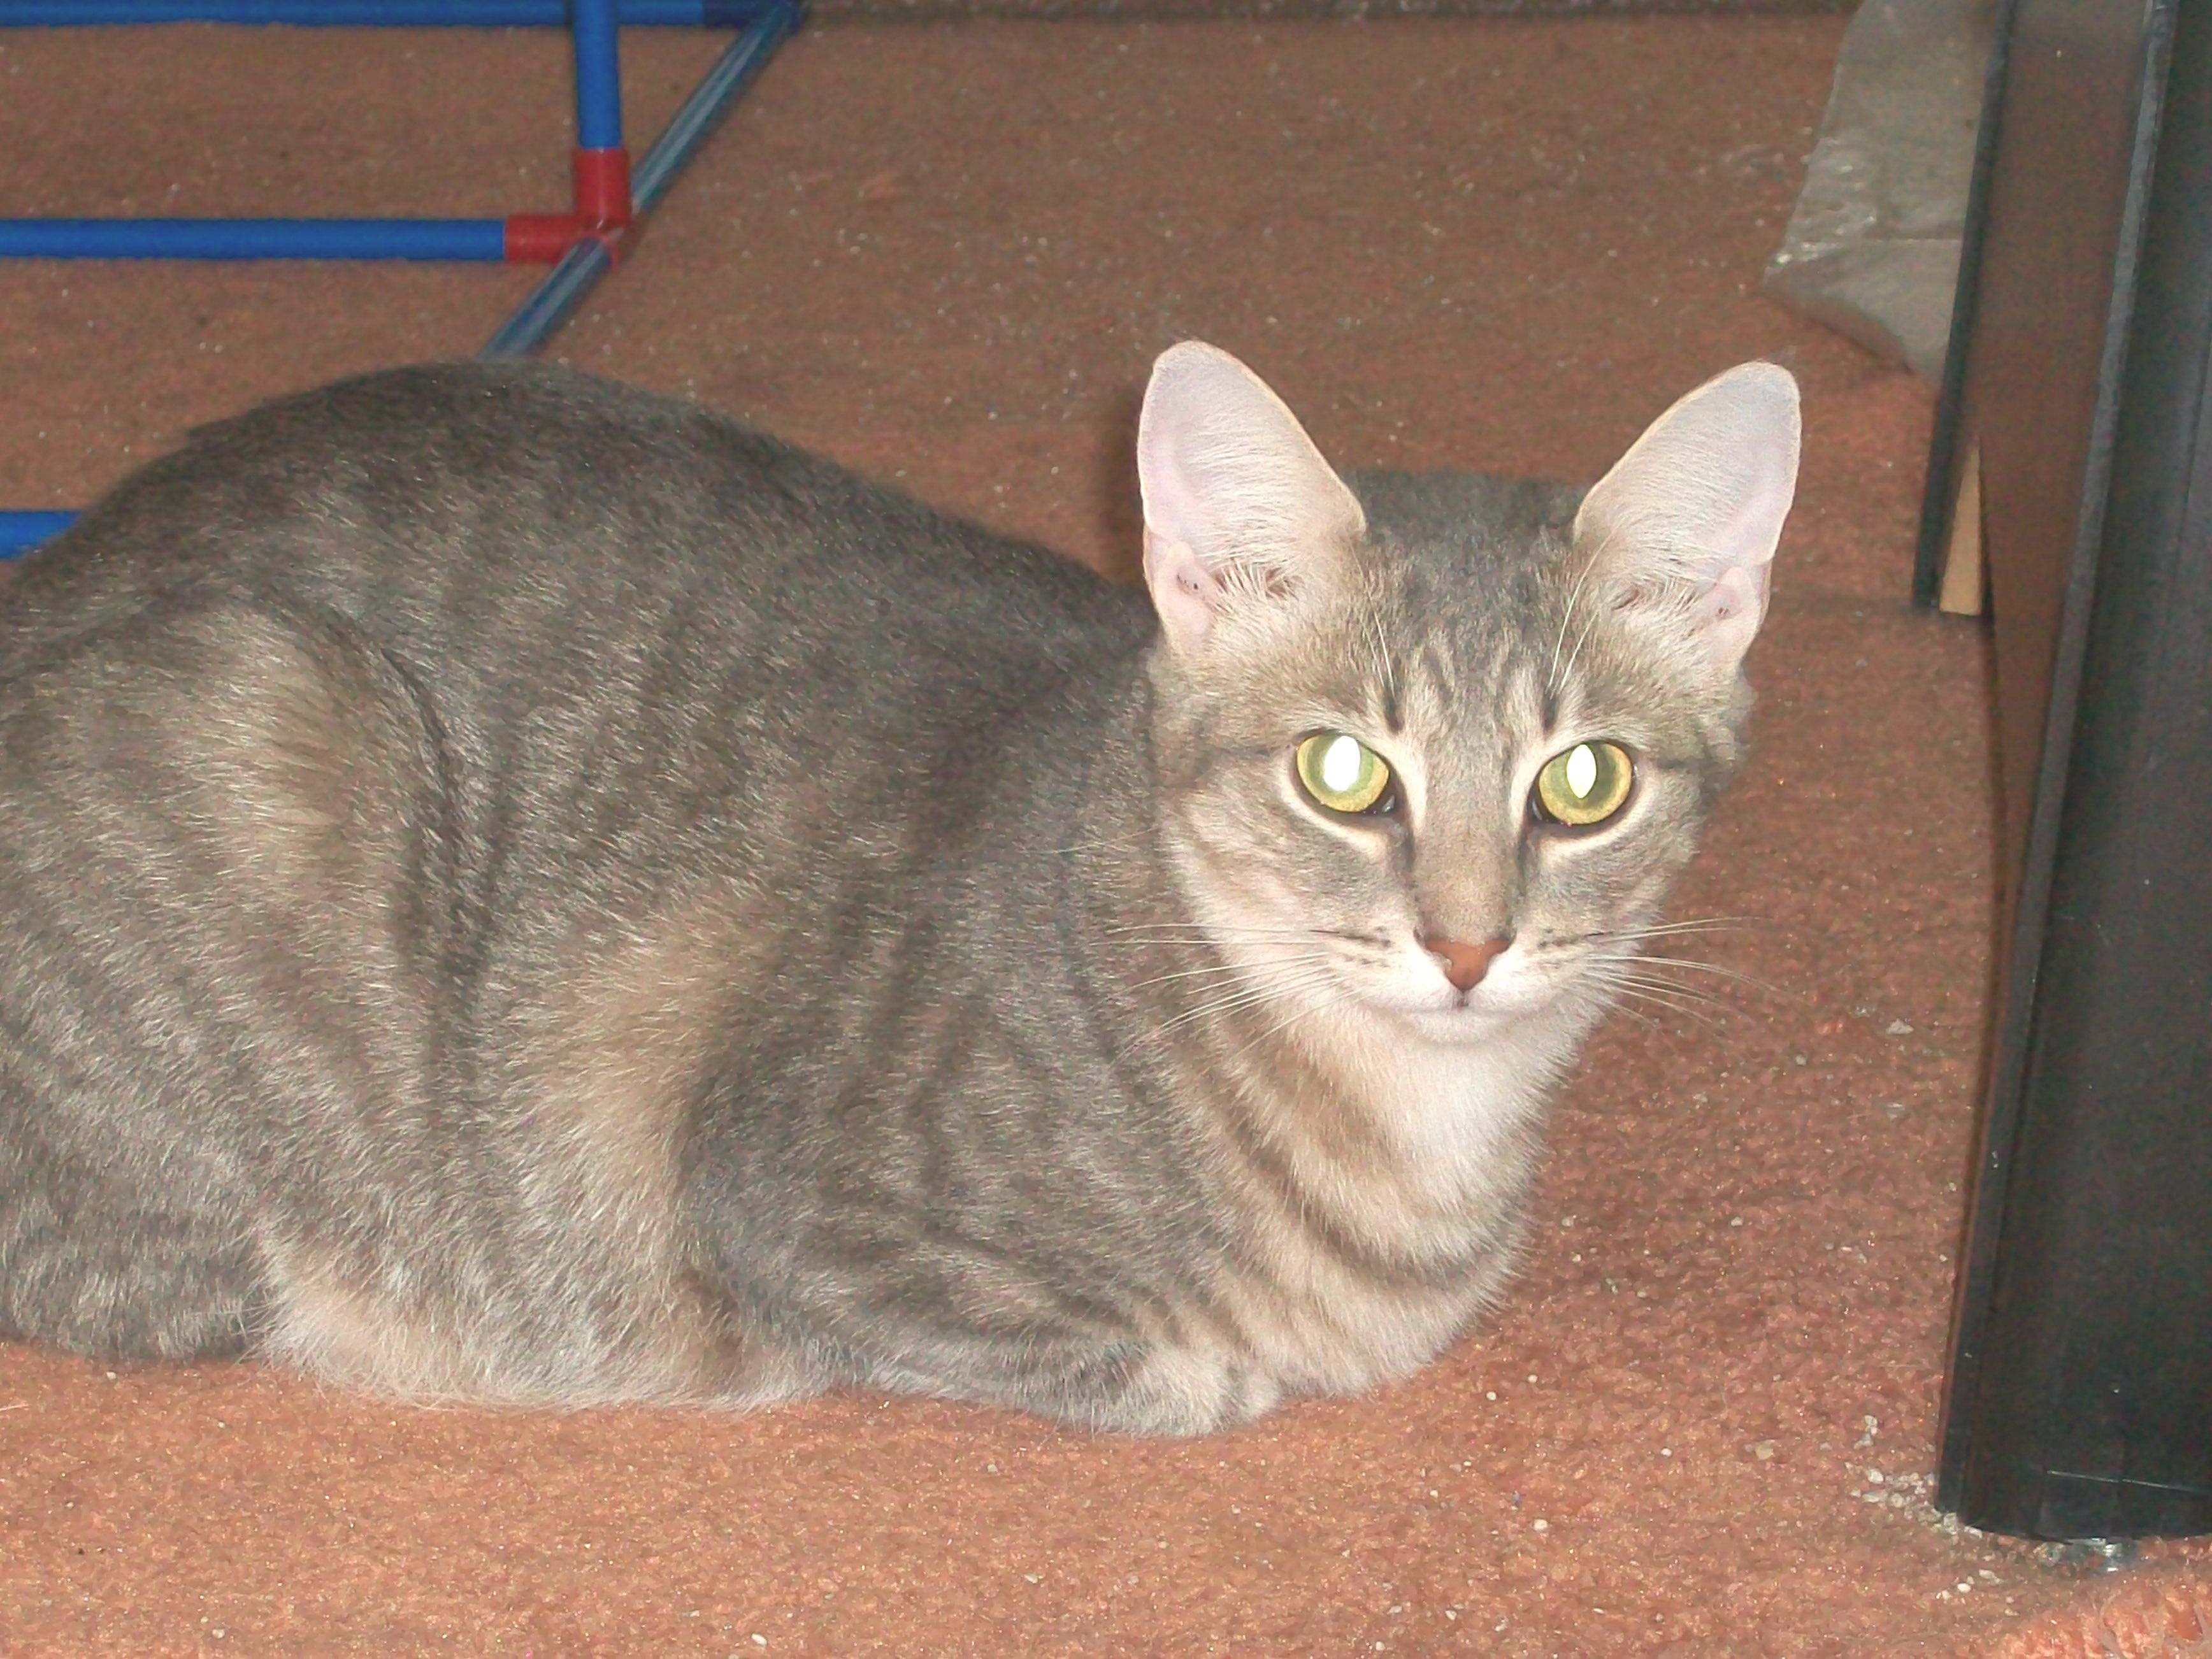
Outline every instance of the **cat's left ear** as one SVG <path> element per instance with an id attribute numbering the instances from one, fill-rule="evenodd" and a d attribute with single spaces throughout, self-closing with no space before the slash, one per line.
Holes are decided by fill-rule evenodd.
<path id="1" fill-rule="evenodd" d="M 1144 573 L 1169 642 L 1184 654 L 1197 651 L 1224 620 L 1256 620 L 1281 613 L 1281 601 L 1328 580 L 1337 555 L 1364 532 L 1364 511 L 1279 397 L 1237 358 L 1202 342 L 1183 342 L 1164 353 L 1155 364 L 1139 422 L 1138 460 L 1145 520 Z"/>
<path id="2" fill-rule="evenodd" d="M 1653 616 L 1680 629 L 1715 670 L 1733 674 L 1765 617 L 1772 560 L 1794 495 L 1801 443 L 1800 398 L 1795 377 L 1776 364 L 1753 362 L 1724 372 L 1681 398 L 1657 419 L 1586 497 L 1574 522 L 1574 544 L 1612 583 L 1623 609 Z"/>

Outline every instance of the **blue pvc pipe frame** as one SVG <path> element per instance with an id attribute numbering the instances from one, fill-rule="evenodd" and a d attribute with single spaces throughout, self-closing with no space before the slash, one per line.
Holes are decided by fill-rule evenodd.
<path id="1" fill-rule="evenodd" d="M 500 262 L 507 258 L 505 220 L 365 219 L 42 218 L 0 221 L 0 258 L 230 261 L 268 259 L 463 261 Z"/>
<path id="2" fill-rule="evenodd" d="M 28 218 L 0 220 L 0 258 L 249 259 L 292 258 L 501 261 L 515 256 L 505 220 L 270 218 L 245 220 L 211 218 Z M 561 0 L 572 19 L 578 149 L 611 151 L 622 149 L 617 34 L 617 0 Z M 150 5 L 113 0 L 94 8 L 85 0 L 69 0 L 71 5 L 103 14 L 97 21 L 144 21 L 148 13 L 185 9 L 177 0 L 155 0 Z M 260 0 L 260 10 L 316 17 L 361 3 L 359 0 L 283 7 Z M 448 16 L 464 14 L 479 0 L 456 0 Z M 0 4 L 0 17 L 40 7 Z"/>
<path id="3" fill-rule="evenodd" d="M 571 0 L 0 0 L 0 27 L 58 27 L 192 22 L 313 27 L 566 27 L 571 19 Z M 617 20 L 624 26 L 673 26 L 714 29 L 747 27 L 779 7 L 776 0 L 617 0 Z"/>
<path id="4" fill-rule="evenodd" d="M 645 155 L 631 182 L 635 222 L 651 212 L 777 47 L 797 29 L 804 16 L 799 0 L 618 0 L 612 9 L 618 21 L 690 21 L 665 13 L 696 11 L 713 23 L 735 22 L 742 30 Z M 221 11 L 224 21 L 356 23 L 372 11 L 385 20 L 416 21 L 431 10 L 447 21 L 463 21 L 498 12 L 497 22 L 550 23 L 567 21 L 568 0 L 327 0 L 313 6 L 289 0 L 156 0 L 136 7 L 127 0 L 18 0 L 0 6 L 0 23 L 25 22 L 21 11 L 80 14 L 74 21 L 112 21 L 111 13 L 161 14 L 161 21 Z M 479 354 L 485 360 L 516 360 L 533 355 L 561 327 L 615 263 L 621 237 L 581 236 L 523 305 L 504 322 Z M 0 561 L 20 556 L 65 529 L 76 515 L 64 511 L 0 512 Z M 383 235 L 421 230 L 427 239 L 447 235 L 477 221 L 319 221 L 332 258 L 369 257 L 344 252 L 347 237 L 357 232 Z M 601 137 L 610 121 L 619 147 L 618 82 L 613 82 L 588 117 Z M 215 224 L 249 239 L 264 224 L 298 226 L 301 221 L 165 222 L 178 225 Z M 587 118 L 582 77 L 579 73 L 580 140 Z M 422 258 L 483 258 L 478 254 L 425 253 Z M 504 221 L 482 222 L 504 238 Z M 580 6 L 599 5 L 605 15 L 605 0 L 577 0 Z"/>
<path id="5" fill-rule="evenodd" d="M 797 30 L 803 15 L 796 0 L 774 0 L 760 19 L 727 48 L 641 161 L 631 184 L 636 220 L 649 217 L 682 171 L 783 40 Z M 488 362 L 517 360 L 533 355 L 566 321 L 599 281 L 612 270 L 617 249 L 605 240 L 592 238 L 577 241 L 538 288 L 494 335 L 477 355 Z"/>

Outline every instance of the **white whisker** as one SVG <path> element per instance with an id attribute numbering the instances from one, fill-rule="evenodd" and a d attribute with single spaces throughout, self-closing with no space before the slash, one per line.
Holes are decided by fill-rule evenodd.
<path id="1" fill-rule="evenodd" d="M 1389 651 L 1386 632 L 1379 608 L 1370 608 L 1368 617 L 1376 653 L 1377 670 L 1387 703 L 1394 708 L 1398 706 L 1399 696 L 1394 666 Z"/>
<path id="2" fill-rule="evenodd" d="M 1616 994 L 1657 1004 L 1715 1030 L 1723 1029 L 1718 1019 L 1699 1009 L 1641 988 L 1623 983 L 1617 983 L 1611 988 Z M 1621 1012 L 1632 1012 L 1624 1008 Z"/>
<path id="3" fill-rule="evenodd" d="M 1241 1047 L 1238 1051 L 1240 1054 L 1277 1035 L 1296 1023 L 1316 1013 L 1332 1010 L 1353 1000 L 1340 989 L 1337 995 L 1298 1010 L 1260 1033 Z"/>
<path id="4" fill-rule="evenodd" d="M 1764 919 L 1747 915 L 1731 915 L 1702 918 L 1694 918 L 1628 928 L 1595 931 L 1587 937 L 1595 941 L 1625 940 L 1680 933 L 1740 929 L 1760 924 Z"/>
<path id="5" fill-rule="evenodd" d="M 1244 985 L 1226 994 L 1200 1003 L 1168 1020 L 1152 1033 L 1156 1038 L 1183 1024 L 1202 1019 L 1217 1018 L 1252 1006 L 1287 998 L 1330 984 L 1336 978 L 1333 970 L 1327 968 L 1308 968 Z"/>
<path id="6" fill-rule="evenodd" d="M 1562 691 L 1564 683 L 1571 678 L 1582 650 L 1601 613 L 1595 609 L 1585 622 L 1564 670 L 1558 669 L 1558 646 L 1555 642 L 1553 672 L 1547 672 L 1546 686 L 1555 696 Z M 1602 563 L 1613 546 L 1617 532 L 1610 533 L 1590 554 L 1577 580 L 1563 617 L 1559 637 L 1563 642 L 1577 601 L 1589 576 Z"/>
<path id="7" fill-rule="evenodd" d="M 1304 927 L 1270 928 L 1237 927 L 1218 929 L 1199 923 L 1149 923 L 1112 926 L 1104 930 L 1110 936 L 1132 936 L 1155 933 L 1176 936 L 1206 938 L 1213 936 L 1218 931 L 1224 937 L 1244 939 L 1310 937 L 1316 930 Z"/>
<path id="8" fill-rule="evenodd" d="M 1242 964 L 1222 963 L 1156 975 L 1128 987 L 1133 990 L 1171 981 L 1198 977 L 1242 974 L 1247 971 Z M 1266 967 L 1303 967 L 1334 961 L 1329 953 L 1316 951 L 1269 963 Z"/>
<path id="9" fill-rule="evenodd" d="M 1678 983 L 1623 973 L 1605 976 L 1604 982 L 1614 988 L 1630 988 L 1646 994 L 1654 1000 L 1668 1000 L 1673 1006 L 1726 1008 L 1730 1005 L 1709 993 Z"/>
<path id="10" fill-rule="evenodd" d="M 1546 689 L 1556 695 L 1559 689 L 1557 678 L 1560 656 L 1567 630 L 1584 587 L 1598 562 L 1598 554 L 1595 553 L 1583 564 L 1570 592 L 1545 678 Z M 1601 554 L 1607 542 L 1597 550 Z"/>

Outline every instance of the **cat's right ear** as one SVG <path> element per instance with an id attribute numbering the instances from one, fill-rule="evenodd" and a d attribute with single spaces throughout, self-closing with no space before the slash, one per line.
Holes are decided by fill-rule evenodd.
<path id="1" fill-rule="evenodd" d="M 1224 615 L 1279 602 L 1317 579 L 1366 527 L 1362 509 L 1283 402 L 1240 361 L 1211 345 L 1185 341 L 1163 354 L 1154 366 L 1140 416 L 1137 449 L 1145 520 L 1144 571 L 1166 637 L 1177 652 L 1191 654 L 1202 647 Z"/>

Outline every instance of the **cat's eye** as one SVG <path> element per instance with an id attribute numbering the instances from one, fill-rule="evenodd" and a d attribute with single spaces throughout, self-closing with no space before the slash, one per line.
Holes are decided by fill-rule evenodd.
<path id="1" fill-rule="evenodd" d="M 1538 774 L 1534 787 L 1534 802 L 1542 817 L 1571 827 L 1589 827 L 1603 822 L 1617 813 L 1628 799 L 1635 775 L 1631 757 L 1620 745 L 1603 740 L 1579 744 L 1548 760 Z"/>
<path id="2" fill-rule="evenodd" d="M 1296 749 L 1296 773 L 1303 787 L 1318 805 L 1334 811 L 1353 815 L 1389 810 L 1393 800 L 1390 769 L 1379 755 L 1348 733 L 1324 731 L 1304 738 Z"/>

